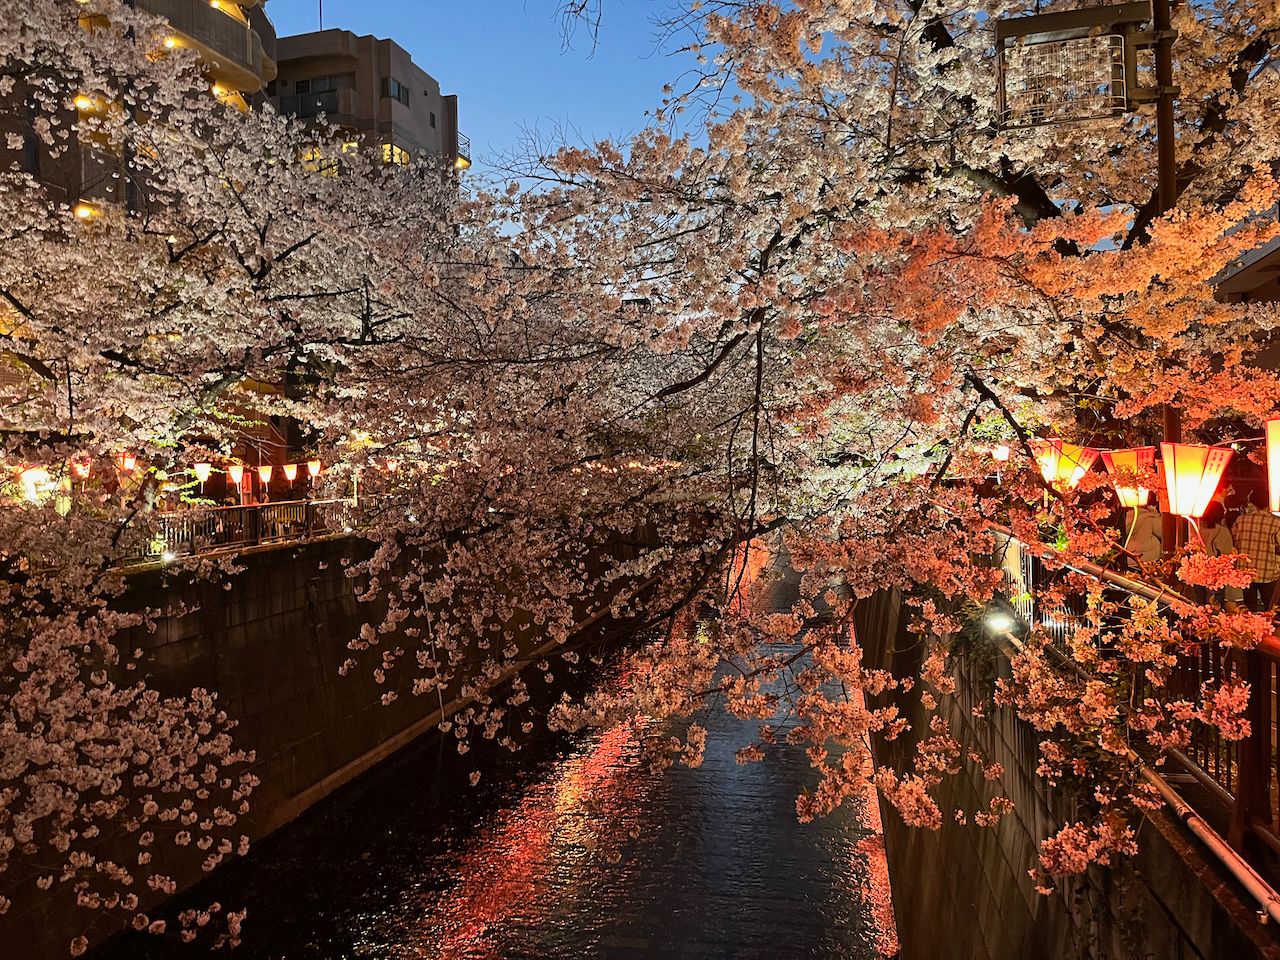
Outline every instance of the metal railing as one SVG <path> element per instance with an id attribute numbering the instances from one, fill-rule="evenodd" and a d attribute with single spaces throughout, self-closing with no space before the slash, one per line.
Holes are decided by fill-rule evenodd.
<path id="1" fill-rule="evenodd" d="M 139 0 L 138 7 L 166 18 L 175 29 L 218 54 L 226 57 L 236 65 L 260 77 L 263 66 L 263 54 L 261 38 L 247 23 L 228 14 L 210 4 L 209 0 Z"/>
<path id="2" fill-rule="evenodd" d="M 362 521 L 367 504 L 348 499 L 289 501 L 256 505 L 199 508 L 160 515 L 153 535 L 143 549 L 128 558 L 129 563 L 167 560 L 238 549 L 256 545 L 289 542 L 301 542 L 319 537 L 352 533 Z"/>
<path id="3" fill-rule="evenodd" d="M 352 112 L 349 110 L 341 111 L 340 95 L 343 91 L 335 89 L 316 93 L 298 94 L 279 97 L 279 107 L 281 113 L 304 119 L 315 117 L 323 113 L 331 118 L 340 112 Z"/>
<path id="4" fill-rule="evenodd" d="M 1214 726 L 1196 724 L 1186 751 L 1171 751 L 1172 756 L 1218 805 L 1229 820 L 1227 841 L 1247 859 L 1254 860 L 1259 849 L 1254 840 L 1280 854 L 1280 839 L 1274 830 L 1280 819 L 1280 771 L 1276 759 L 1278 741 L 1276 697 L 1280 684 L 1280 641 L 1272 637 L 1252 650 L 1230 649 L 1219 643 L 1204 643 L 1179 656 L 1166 688 L 1168 693 L 1195 701 L 1204 683 L 1214 686 L 1238 678 L 1250 683 L 1250 698 L 1246 714 L 1251 734 L 1242 740 L 1225 740 Z M 1028 624 L 1042 628 L 1065 659 L 1073 661 L 1068 643 L 1075 630 L 1086 622 L 1084 596 L 1070 596 L 1063 605 L 1049 605 L 1039 599 L 1046 587 L 1066 573 L 1081 575 L 1102 583 L 1104 600 L 1114 601 L 1117 610 L 1103 626 L 1119 625 L 1135 598 L 1156 602 L 1172 622 L 1176 617 L 1173 607 L 1194 602 L 1171 588 L 1146 583 L 1088 563 L 1064 563 L 1053 548 L 1043 545 L 1032 547 L 1003 532 L 1000 560 L 1012 605 Z M 1141 688 L 1134 693 L 1139 699 L 1148 692 Z"/>

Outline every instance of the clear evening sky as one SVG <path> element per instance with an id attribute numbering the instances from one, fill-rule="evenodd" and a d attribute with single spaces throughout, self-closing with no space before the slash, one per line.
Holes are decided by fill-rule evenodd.
<path id="1" fill-rule="evenodd" d="M 626 136 L 645 126 L 645 112 L 660 104 L 663 84 L 674 81 L 690 62 L 686 55 L 673 56 L 658 46 L 653 17 L 670 9 L 670 0 L 604 0 L 604 17 L 597 46 L 581 26 L 569 47 L 564 46 L 556 0 L 323 0 L 324 26 L 392 39 L 410 52 L 415 62 L 439 81 L 442 91 L 459 95 L 459 128 L 470 137 L 477 168 L 483 170 L 494 157 L 517 148 L 526 128 L 536 127 L 545 136 L 564 130 L 571 141 Z M 319 29 L 319 0 L 270 0 L 266 8 L 280 36 Z"/>

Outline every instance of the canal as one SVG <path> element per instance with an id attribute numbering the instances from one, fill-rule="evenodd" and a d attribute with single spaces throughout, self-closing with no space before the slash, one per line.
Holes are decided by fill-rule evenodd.
<path id="1" fill-rule="evenodd" d="M 246 960 L 285 958 L 646 958 L 873 958 L 892 951 L 892 918 L 885 905 L 882 857 L 877 867 L 874 805 L 847 809 L 814 824 L 798 824 L 794 804 L 799 789 L 814 780 L 801 747 L 772 746 L 765 762 L 739 766 L 734 752 L 751 740 L 757 723 L 715 713 L 705 718 L 709 737 L 703 765 L 654 771 L 642 759 L 636 727 L 620 726 L 601 733 L 571 736 L 537 732 L 514 754 L 487 741 L 461 757 L 450 736 L 428 736 L 323 802 L 185 895 L 167 913 L 217 900 L 227 909 L 248 908 L 241 945 L 232 956 Z M 127 933 L 94 952 L 96 960 L 188 960 L 207 948 L 166 936 Z M 879 908 L 868 875 L 881 881 Z"/>

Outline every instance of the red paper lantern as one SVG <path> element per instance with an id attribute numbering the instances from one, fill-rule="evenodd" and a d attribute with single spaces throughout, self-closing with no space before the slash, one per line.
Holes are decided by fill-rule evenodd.
<path id="1" fill-rule="evenodd" d="M 1232 454 L 1231 448 L 1166 442 L 1161 444 L 1163 473 L 1169 501 L 1169 511 L 1180 516 L 1197 519 L 1203 515 L 1213 497 Z"/>
<path id="2" fill-rule="evenodd" d="M 1265 429 L 1269 493 L 1269 509 L 1274 514 L 1280 514 L 1280 417 L 1266 420 Z"/>
<path id="3" fill-rule="evenodd" d="M 1128 508 L 1134 508 L 1148 504 L 1151 490 L 1140 485 L 1136 478 L 1148 474 L 1151 470 L 1155 461 L 1156 448 L 1151 446 L 1101 452 L 1103 461 L 1122 506 Z"/>
<path id="4" fill-rule="evenodd" d="M 1075 488 L 1100 455 L 1096 449 L 1065 443 L 1056 437 L 1044 440 L 1032 440 L 1031 445 L 1037 459 L 1042 475 L 1046 482 L 1061 490 Z"/>

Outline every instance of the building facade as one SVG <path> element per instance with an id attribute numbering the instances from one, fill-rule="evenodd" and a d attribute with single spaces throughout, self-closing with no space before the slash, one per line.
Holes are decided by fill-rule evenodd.
<path id="1" fill-rule="evenodd" d="M 1217 295 L 1227 302 L 1280 302 L 1280 238 L 1244 255 L 1216 280 Z"/>
<path id="2" fill-rule="evenodd" d="M 166 18 L 173 34 L 165 40 L 166 46 L 195 49 L 210 81 L 213 93 L 221 99 L 244 109 L 261 100 L 266 85 L 276 77 L 276 33 L 263 8 L 263 0 L 136 0 L 136 7 Z"/>
<path id="3" fill-rule="evenodd" d="M 360 134 L 380 149 L 388 162 L 407 163 L 411 157 L 422 155 L 441 157 L 458 171 L 471 165 L 469 141 L 458 132 L 457 95 L 442 95 L 439 83 L 413 62 L 409 53 L 393 41 L 343 30 L 331 29 L 278 39 L 279 73 L 268 90 L 281 112 L 304 119 L 324 115 L 327 121 Z"/>
<path id="4" fill-rule="evenodd" d="M 259 0 L 134 0 L 137 8 L 165 19 L 168 25 L 163 44 L 169 50 L 190 49 L 195 52 L 209 82 L 211 95 L 243 111 L 265 100 L 265 87 L 276 75 L 276 33 Z M 69 149 L 53 151 L 34 132 L 25 114 L 24 98 L 20 89 L 0 102 L 0 133 L 21 137 L 21 144 L 0 137 L 0 165 L 33 174 L 52 198 L 75 209 L 78 216 L 91 216 L 103 203 L 130 203 L 130 185 L 122 157 L 83 141 L 74 144 Z M 67 107 L 83 115 L 107 108 L 87 91 Z M 82 27 L 91 34 L 97 19 L 88 12 L 80 18 Z"/>

